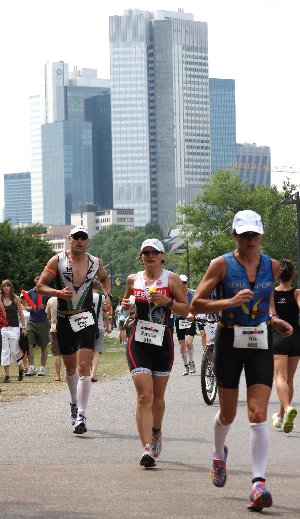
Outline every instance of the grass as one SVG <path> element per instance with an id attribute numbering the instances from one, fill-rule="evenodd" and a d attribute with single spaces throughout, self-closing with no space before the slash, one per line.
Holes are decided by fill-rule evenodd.
<path id="1" fill-rule="evenodd" d="M 57 391 L 66 389 L 66 385 L 65 381 L 59 382 L 55 382 L 55 375 L 54 360 L 51 354 L 51 350 L 49 346 L 49 353 L 46 366 L 46 375 L 43 377 L 33 376 L 35 377 L 25 377 L 20 383 L 17 379 L 18 375 L 18 368 L 13 363 L 10 367 L 10 382 L 3 385 L 4 373 L 4 368 L 0 365 L 0 403 L 16 400 L 45 393 L 51 393 Z M 97 374 L 98 380 L 102 378 L 109 377 L 124 373 L 128 370 L 126 359 L 124 346 L 120 345 L 118 339 L 105 337 L 104 353 L 100 357 Z M 35 366 L 39 368 L 40 352 L 39 348 L 35 348 Z M 63 362 L 61 372 L 64 373 Z"/>

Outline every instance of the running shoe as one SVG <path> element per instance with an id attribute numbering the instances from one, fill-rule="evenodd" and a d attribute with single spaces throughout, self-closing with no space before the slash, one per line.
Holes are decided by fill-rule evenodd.
<path id="1" fill-rule="evenodd" d="M 282 428 L 285 433 L 288 433 L 292 431 L 294 427 L 294 419 L 296 418 L 297 414 L 297 409 L 293 407 L 289 406 L 286 411 L 284 415 L 283 420 Z"/>
<path id="2" fill-rule="evenodd" d="M 189 363 L 189 371 L 192 375 L 193 374 L 196 372 L 195 363 L 194 361 L 193 361 Z"/>
<path id="3" fill-rule="evenodd" d="M 160 455 L 162 448 L 162 435 L 160 430 L 158 433 L 153 433 L 152 439 L 151 448 L 154 458 L 160 457 L 158 456 Z"/>
<path id="4" fill-rule="evenodd" d="M 140 461 L 140 465 L 146 468 L 151 468 L 156 466 L 156 461 L 155 463 L 154 455 L 152 451 L 151 445 L 147 444 L 144 447 L 143 453 L 142 457 Z"/>
<path id="5" fill-rule="evenodd" d="M 70 408 L 71 408 L 70 412 L 70 416 L 71 424 L 74 425 L 76 421 L 78 412 L 78 408 L 76 403 L 74 403 L 70 402 Z"/>
<path id="6" fill-rule="evenodd" d="M 36 374 L 36 372 L 34 366 L 29 366 L 27 372 L 24 374 L 27 376 L 35 376 Z"/>
<path id="7" fill-rule="evenodd" d="M 260 481 L 255 483 L 253 487 L 250 495 L 248 504 L 247 508 L 254 511 L 261 511 L 265 507 L 267 508 L 272 506 L 272 497 L 270 493 L 265 486 L 265 482 Z"/>
<path id="8" fill-rule="evenodd" d="M 9 383 L 10 381 L 10 377 L 9 376 L 5 376 L 4 381 L 3 379 L 3 383 Z"/>
<path id="9" fill-rule="evenodd" d="M 184 371 L 182 374 L 184 376 L 189 375 L 189 365 L 184 365 L 185 370 Z"/>
<path id="10" fill-rule="evenodd" d="M 86 432 L 87 432 L 86 423 L 86 418 L 84 415 L 80 414 L 79 414 L 76 420 L 75 425 L 73 432 L 73 433 L 78 434 L 82 434 Z"/>
<path id="11" fill-rule="evenodd" d="M 213 484 L 217 487 L 222 487 L 225 485 L 226 481 L 226 462 L 228 454 L 228 450 L 227 446 L 224 446 L 224 459 L 222 460 L 217 459 L 213 458 L 213 459 L 210 471 L 210 476 L 213 481 Z"/>
<path id="12" fill-rule="evenodd" d="M 279 418 L 277 413 L 274 413 L 272 416 L 273 427 L 278 429 L 282 429 L 283 422 L 283 418 Z"/>
<path id="13" fill-rule="evenodd" d="M 45 368 L 46 367 L 42 366 L 39 368 L 38 375 L 39 376 L 45 376 Z"/>

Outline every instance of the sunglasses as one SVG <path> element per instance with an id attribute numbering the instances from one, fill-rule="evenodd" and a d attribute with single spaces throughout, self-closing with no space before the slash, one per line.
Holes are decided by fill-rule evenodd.
<path id="1" fill-rule="evenodd" d="M 161 251 L 155 250 L 145 250 L 147 251 L 142 251 L 142 255 L 143 254 L 146 256 L 154 255 L 158 255 L 161 254 Z"/>
<path id="2" fill-rule="evenodd" d="M 254 238 L 260 235 L 258 234 L 260 233 L 254 232 L 248 231 L 250 232 L 245 232 L 240 234 L 239 236 L 242 236 L 240 237 L 248 239 L 250 238 Z"/>
<path id="3" fill-rule="evenodd" d="M 77 232 L 79 233 L 74 233 L 71 237 L 75 240 L 79 240 L 79 239 L 83 240 L 83 241 L 88 239 L 88 237 L 85 233 L 81 232 Z"/>
<path id="4" fill-rule="evenodd" d="M 182 282 L 183 285 L 187 285 L 188 283 L 189 282 L 182 281 Z"/>

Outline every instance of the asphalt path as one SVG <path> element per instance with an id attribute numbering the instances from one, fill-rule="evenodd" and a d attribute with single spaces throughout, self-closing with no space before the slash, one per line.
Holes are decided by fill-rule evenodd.
<path id="1" fill-rule="evenodd" d="M 147 470 L 139 466 L 141 447 L 135 425 L 135 391 L 129 374 L 102 380 L 92 385 L 87 421 L 88 433 L 81 436 L 74 435 L 69 420 L 69 398 L 67 390 L 28 398 L 24 400 L 0 404 L 0 463 L 0 519 L 38 518 L 61 519 L 84 519 L 149 518 L 164 519 L 243 518 L 252 514 L 246 508 L 251 485 L 251 469 L 249 451 L 249 426 L 247 421 L 244 381 L 241 386 L 238 414 L 228 436 L 228 478 L 225 488 L 219 489 L 212 485 L 209 475 L 212 451 L 212 424 L 219 405 L 207 406 L 202 399 L 200 385 L 200 366 L 201 358 L 200 339 L 197 335 L 195 342 L 196 374 L 182 377 L 182 366 L 177 343 L 174 367 L 166 393 L 166 411 L 163 429 L 163 449 L 155 469 Z M 279 518 L 300 517 L 300 413 L 296 421 L 296 428 L 290 435 L 273 429 L 271 423 L 271 414 L 277 410 L 277 396 L 273 389 L 269 409 L 270 439 L 267 484 L 273 495 L 273 507 L 263 511 L 261 515 Z M 295 402 L 300 412 L 300 376 L 298 371 L 295 386 Z"/>

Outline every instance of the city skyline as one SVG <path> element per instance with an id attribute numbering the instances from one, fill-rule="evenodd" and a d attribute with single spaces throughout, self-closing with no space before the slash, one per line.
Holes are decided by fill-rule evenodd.
<path id="1" fill-rule="evenodd" d="M 300 165 L 297 137 L 296 124 L 300 114 L 296 78 L 296 70 L 298 42 L 297 29 L 297 0 L 288 0 L 283 4 L 280 0 L 244 1 L 205 0 L 200 4 L 194 1 L 187 1 L 182 7 L 185 13 L 193 13 L 195 21 L 208 22 L 209 60 L 209 78 L 235 79 L 236 85 L 237 143 L 247 142 L 271 148 L 272 165 Z M 126 2 L 112 2 L 109 7 L 103 6 L 99 17 L 90 14 L 98 12 L 96 0 L 86 0 L 84 10 L 74 8 L 74 3 L 68 0 L 62 3 L 56 0 L 43 2 L 43 11 L 38 0 L 28 0 L 25 5 L 19 0 L 12 0 L 4 6 L 4 26 L 0 36 L 3 49 L 8 49 L 3 59 L 1 88 L 4 100 L 0 122 L 2 146 L 0 161 L 1 188 L 3 192 L 3 174 L 30 170 L 29 117 L 29 97 L 40 92 L 44 63 L 62 60 L 73 66 L 97 68 L 99 78 L 109 78 L 109 37 L 108 32 L 109 16 L 121 15 L 132 6 Z M 140 0 L 134 7 L 144 10 L 153 11 L 159 9 L 177 11 L 179 6 L 167 0 L 162 5 L 155 2 Z"/>

